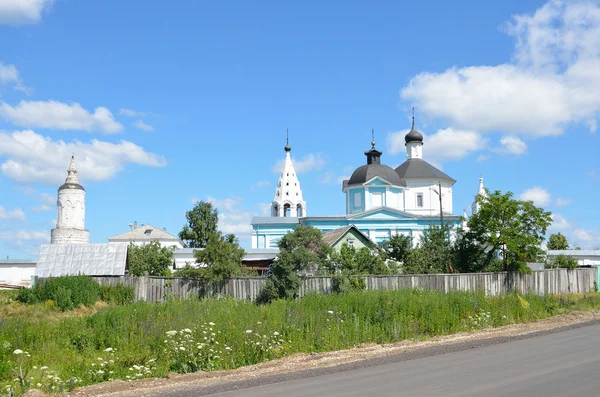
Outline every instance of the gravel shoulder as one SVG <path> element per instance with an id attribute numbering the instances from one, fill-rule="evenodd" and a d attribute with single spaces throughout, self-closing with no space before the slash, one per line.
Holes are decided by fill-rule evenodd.
<path id="1" fill-rule="evenodd" d="M 140 397 L 161 394 L 165 395 L 176 394 L 179 389 L 197 388 L 201 390 L 198 395 L 204 395 L 319 375 L 400 361 L 408 360 L 511 341 L 588 325 L 600 323 L 600 310 L 599 311 L 574 312 L 530 323 L 505 326 L 430 338 L 424 341 L 404 341 L 387 345 L 366 344 L 347 350 L 321 353 L 297 354 L 271 361 L 227 371 L 199 372 L 191 374 L 170 374 L 168 378 L 144 379 L 130 382 L 115 381 L 79 388 L 64 394 L 70 396 Z M 36 390 L 32 390 L 25 395 L 30 396 L 44 394 Z"/>

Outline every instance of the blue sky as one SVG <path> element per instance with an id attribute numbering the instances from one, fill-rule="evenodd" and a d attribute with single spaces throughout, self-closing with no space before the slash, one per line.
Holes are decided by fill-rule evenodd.
<path id="1" fill-rule="evenodd" d="M 249 247 L 250 217 L 262 214 L 273 197 L 278 165 L 284 157 L 285 131 L 289 128 L 292 153 L 310 215 L 338 215 L 345 211 L 341 180 L 364 162 L 373 129 L 383 162 L 394 168 L 405 160 L 403 136 L 410 127 L 410 107 L 415 106 L 417 128 L 425 134 L 423 157 L 457 180 L 454 190 L 454 213 L 470 207 L 481 173 L 488 188 L 514 192 L 515 196 L 532 200 L 555 214 L 551 232 L 561 231 L 582 248 L 600 247 L 600 214 L 596 204 L 600 195 L 600 138 L 596 128 L 600 105 L 600 3 L 591 1 L 416 2 L 368 1 L 289 2 L 203 1 L 151 2 L 142 1 L 0 0 L 0 257 L 35 258 L 40 244 L 48 242 L 55 219 L 56 188 L 65 180 L 70 154 L 75 153 L 80 178 L 87 191 L 87 226 L 92 242 L 106 242 L 108 237 L 127 231 L 131 222 L 154 224 L 176 234 L 186 221 L 184 215 L 196 199 L 214 201 L 221 212 L 221 230 L 238 234 L 243 246 Z"/>

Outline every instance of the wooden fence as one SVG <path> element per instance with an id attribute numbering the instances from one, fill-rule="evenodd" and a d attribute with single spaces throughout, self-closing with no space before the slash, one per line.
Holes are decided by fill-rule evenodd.
<path id="1" fill-rule="evenodd" d="M 455 290 L 468 291 L 483 291 L 488 295 L 497 295 L 515 291 L 525 294 L 529 293 L 541 295 L 552 294 L 587 293 L 596 287 L 597 272 L 596 267 L 590 268 L 564 269 L 553 269 L 534 271 L 527 276 L 516 273 L 484 273 L 386 276 L 359 276 L 365 280 L 366 288 L 370 290 L 383 289 L 393 290 L 411 288 L 445 291 Z M 178 298 L 199 297 L 218 297 L 229 296 L 239 299 L 254 300 L 267 280 L 263 277 L 243 277 L 231 279 L 224 283 L 212 286 L 204 284 L 201 280 L 178 278 L 146 277 L 126 277 L 94 277 L 100 284 L 111 285 L 124 284 L 134 287 L 136 300 L 144 300 L 152 302 L 160 301 L 170 297 Z M 302 280 L 300 296 L 310 293 L 331 293 L 333 285 L 331 277 L 307 277 Z"/>

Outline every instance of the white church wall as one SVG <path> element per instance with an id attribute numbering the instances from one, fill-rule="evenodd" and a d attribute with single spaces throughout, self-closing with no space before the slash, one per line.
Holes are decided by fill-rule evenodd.
<path id="1" fill-rule="evenodd" d="M 6 284 L 14 286 L 30 286 L 32 277 L 35 273 L 36 261 L 28 260 L 0 260 L 0 284 Z"/>

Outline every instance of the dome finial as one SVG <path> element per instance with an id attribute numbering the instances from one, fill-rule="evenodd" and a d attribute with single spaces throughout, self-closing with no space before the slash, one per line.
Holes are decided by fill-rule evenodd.
<path id="1" fill-rule="evenodd" d="M 423 138 L 422 134 L 418 132 L 415 128 L 414 105 L 412 108 L 412 124 L 411 129 L 407 135 L 405 137 L 405 143 L 407 144 L 411 142 L 418 142 L 422 143 L 423 142 Z"/>
<path id="2" fill-rule="evenodd" d="M 372 149 L 376 148 L 375 147 L 376 143 L 374 139 L 374 129 L 372 129 L 372 143 L 371 141 Z"/>
<path id="3" fill-rule="evenodd" d="M 291 147 L 289 145 L 289 132 L 287 128 L 286 129 L 286 147 L 285 145 L 284 149 L 286 152 L 290 152 L 291 151 Z"/>
<path id="4" fill-rule="evenodd" d="M 412 106 L 412 125 L 411 129 L 414 130 L 414 122 L 415 118 L 414 115 L 414 106 Z"/>

